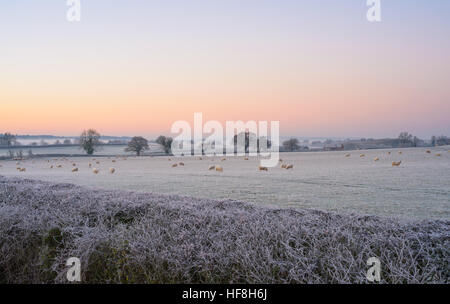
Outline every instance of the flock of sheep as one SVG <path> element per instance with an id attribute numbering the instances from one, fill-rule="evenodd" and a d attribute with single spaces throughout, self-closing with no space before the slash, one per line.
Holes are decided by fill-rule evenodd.
<path id="1" fill-rule="evenodd" d="M 223 166 L 217 165 L 211 165 L 213 166 L 209 166 L 208 170 L 211 171 L 223 172 L 224 171 Z M 279 160 L 279 161 L 281 165 L 281 168 L 289 170 L 289 169 L 293 169 L 294 166 L 291 164 L 284 164 L 282 159 Z M 178 162 L 180 163 L 176 163 L 172 164 L 172 168 L 175 168 L 179 166 L 182 166 L 186 165 L 182 162 Z M 258 166 L 258 170 L 261 171 L 267 171 L 270 170 L 266 167 L 262 166 Z M 222 161 L 226 161 L 227 159 L 228 158 L 224 157 L 220 160 Z M 249 158 L 248 157 L 244 157 L 244 160 L 249 160 Z M 203 160 L 202 156 L 197 159 L 199 160 Z M 171 161 L 170 157 L 168 160 Z"/>
<path id="2" fill-rule="evenodd" d="M 47 163 L 55 162 L 59 162 L 57 164 L 51 165 L 50 164 L 49 169 L 59 168 L 63 168 L 62 164 L 59 163 L 64 162 L 70 162 L 70 160 L 65 157 L 63 157 L 60 159 L 56 158 L 51 160 L 47 160 Z M 27 168 L 19 166 L 26 160 L 22 159 L 17 159 L 15 160 L 20 160 L 15 164 L 17 165 L 16 169 L 20 172 L 25 172 Z M 76 173 L 74 172 L 79 172 L 79 169 L 76 163 L 73 162 L 71 165 L 73 167 L 70 172 Z M 109 174 L 114 174 L 117 170 L 113 167 L 109 168 Z M 100 170 L 94 167 L 91 171 L 95 174 L 99 174 Z M 101 163 L 94 158 L 91 160 L 97 164 Z M 89 168 L 92 168 L 92 163 L 88 163 Z M 116 161 L 114 158 L 112 161 L 114 164 Z M 123 159 L 126 160 L 125 156 Z M 107 158 L 110 159 L 110 157 Z"/>
<path id="3" fill-rule="evenodd" d="M 62 168 L 64 166 L 60 162 L 71 162 L 67 157 L 63 157 L 60 159 L 56 158 L 52 160 L 47 160 L 48 164 L 52 161 L 57 163 L 49 166 L 50 169 L 58 168 Z M 92 157 L 92 162 L 88 163 L 89 168 L 93 168 L 92 169 L 93 174 L 100 174 L 100 169 L 96 168 L 93 164 L 99 165 L 101 162 Z M 280 168 L 287 170 L 293 169 L 295 165 L 286 163 L 281 159 L 279 160 Z M 224 172 L 224 167 L 219 165 L 212 165 L 207 169 L 211 171 Z M 23 159 L 18 160 L 16 169 L 20 172 L 26 172 L 26 168 L 21 166 L 20 166 Z M 114 163 L 121 158 L 123 160 L 127 160 L 127 157 L 116 156 L 115 158 L 108 157 L 107 159 Z M 79 169 L 76 163 L 72 162 L 72 167 L 71 171 L 74 173 L 79 172 Z M 172 168 L 181 167 L 185 166 L 185 163 L 181 162 L 171 164 Z M 399 167 L 402 163 L 402 161 L 392 161 L 392 167 Z M 262 166 L 258 166 L 258 171 L 269 171 L 269 168 Z M 109 174 L 113 174 L 116 172 L 116 168 L 110 166 L 109 170 Z M 372 160 L 376 162 L 380 161 L 380 157 L 376 157 Z M 351 157 L 351 152 L 344 155 L 348 158 Z M 436 153 L 435 156 L 437 157 L 441 157 L 442 153 Z M 432 154 L 431 150 L 426 150 L 426 154 Z M 228 159 L 224 157 L 220 159 L 222 162 Z M 361 159 L 366 156 L 365 154 L 360 154 Z M 246 161 L 250 159 L 247 157 L 242 158 Z M 398 151 L 398 155 L 402 155 L 402 151 Z M 198 160 L 203 160 L 203 158 L 199 156 Z M 392 152 L 388 151 L 387 154 L 391 155 Z M 172 161 L 172 159 L 170 158 L 167 160 Z"/>
<path id="4" fill-rule="evenodd" d="M 399 167 L 401 165 L 402 161 L 392 161 L 392 167 Z M 380 160 L 380 158 L 379 157 L 375 157 L 373 160 L 376 162 Z M 344 156 L 346 157 L 350 157 L 351 155 L 352 154 L 348 153 Z M 436 153 L 435 155 L 438 157 L 442 156 L 441 155 L 441 153 Z M 431 154 L 431 150 L 426 150 L 427 155 L 428 154 Z M 361 159 L 362 158 L 366 156 L 365 154 L 360 154 Z M 398 154 L 401 155 L 402 155 L 403 152 L 402 151 L 398 151 Z M 389 155 L 391 155 L 391 152 L 389 151 L 386 153 Z M 449 151 L 450 153 L 450 150 Z"/>

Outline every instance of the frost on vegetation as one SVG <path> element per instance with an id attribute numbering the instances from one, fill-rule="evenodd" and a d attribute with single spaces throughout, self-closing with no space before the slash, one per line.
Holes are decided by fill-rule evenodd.
<path id="1" fill-rule="evenodd" d="M 232 200 L 212 200 L 170 195 L 87 189 L 79 186 L 5 177 L 0 176 L 0 283 L 66 283 L 66 260 L 70 257 L 80 257 L 82 282 L 87 283 L 366 283 L 367 258 L 378 257 L 381 261 L 381 283 L 449 283 L 450 220 L 413 221 L 360 215 L 344 215 L 314 210 L 268 208 Z"/>

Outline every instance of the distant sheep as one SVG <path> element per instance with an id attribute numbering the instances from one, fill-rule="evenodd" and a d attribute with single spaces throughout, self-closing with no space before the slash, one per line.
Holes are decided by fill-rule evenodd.
<path id="1" fill-rule="evenodd" d="M 360 154 L 360 157 L 365 157 L 365 154 Z"/>
<path id="2" fill-rule="evenodd" d="M 91 162 L 90 164 L 89 162 L 89 168 L 93 167 L 92 166 Z"/>
<path id="3" fill-rule="evenodd" d="M 283 164 L 282 163 L 281 168 L 286 169 L 287 168 L 287 164 Z"/>
<path id="4" fill-rule="evenodd" d="M 62 165 L 57 165 L 57 168 L 62 168 Z"/>
<path id="5" fill-rule="evenodd" d="M 185 164 L 182 162 L 179 163 L 180 166 L 184 166 Z"/>
<path id="6" fill-rule="evenodd" d="M 440 157 L 442 155 L 439 153 L 437 153 L 436 156 Z"/>
<path id="7" fill-rule="evenodd" d="M 112 175 L 113 174 L 115 173 L 115 168 L 110 168 L 109 171 Z"/>
<path id="8" fill-rule="evenodd" d="M 402 161 L 398 161 L 400 162 L 392 162 L 392 166 L 394 167 L 395 165 L 397 167 L 401 165 Z"/>
<path id="9" fill-rule="evenodd" d="M 112 162 L 115 163 L 117 161 L 113 159 Z"/>
<path id="10" fill-rule="evenodd" d="M 249 160 L 249 158 L 247 157 L 245 157 L 244 160 Z"/>
<path id="11" fill-rule="evenodd" d="M 379 157 L 375 157 L 374 160 L 375 161 L 379 161 Z"/>
<path id="12" fill-rule="evenodd" d="M 73 163 L 72 166 L 75 167 L 76 167 L 76 163 Z"/>
<path id="13" fill-rule="evenodd" d="M 286 168 L 287 170 L 292 169 L 293 169 L 293 165 L 291 164 L 287 165 Z"/>
<path id="14" fill-rule="evenodd" d="M 78 168 L 74 168 L 73 167 L 72 172 L 78 172 Z"/>
<path id="15" fill-rule="evenodd" d="M 350 157 L 351 155 L 352 154 L 348 153 L 344 156 L 346 157 Z"/>
<path id="16" fill-rule="evenodd" d="M 215 170 L 219 172 L 223 172 L 223 168 L 220 166 L 215 166 Z"/>
<path id="17" fill-rule="evenodd" d="M 209 168 L 210 172 L 211 170 L 215 170 L 216 166 L 214 165 L 212 166 L 210 166 Z"/>
<path id="18" fill-rule="evenodd" d="M 260 166 L 258 167 L 259 171 L 268 171 L 268 168 L 266 167 Z"/>
<path id="19" fill-rule="evenodd" d="M 226 161 L 226 158 L 225 157 L 220 160 L 222 161 Z"/>
<path id="20" fill-rule="evenodd" d="M 173 164 L 172 166 L 173 168 L 178 166 L 178 164 Z"/>
<path id="21" fill-rule="evenodd" d="M 399 153 L 401 156 L 402 152 L 403 151 L 398 151 L 398 155 Z"/>
<path id="22" fill-rule="evenodd" d="M 98 174 L 99 172 L 99 170 L 95 168 L 91 171 L 95 174 Z"/>
<path id="23" fill-rule="evenodd" d="M 427 150 L 426 153 L 430 154 L 432 152 L 429 150 Z"/>

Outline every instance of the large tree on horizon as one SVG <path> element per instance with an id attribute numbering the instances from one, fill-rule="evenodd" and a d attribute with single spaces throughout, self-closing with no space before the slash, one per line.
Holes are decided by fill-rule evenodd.
<path id="1" fill-rule="evenodd" d="M 87 129 L 89 130 L 84 130 L 80 136 L 80 140 L 79 138 L 81 148 L 86 151 L 87 155 L 92 155 L 96 150 L 97 152 L 98 147 L 100 144 L 100 136 L 101 136 L 96 130 L 92 129 Z"/>
<path id="2" fill-rule="evenodd" d="M 137 156 L 140 156 L 141 152 L 145 150 L 149 150 L 148 140 L 144 138 L 139 136 L 134 136 L 128 144 L 128 147 L 125 148 L 125 151 L 128 152 L 135 152 Z"/>
<path id="3" fill-rule="evenodd" d="M 162 135 L 156 139 L 156 143 L 157 143 L 163 147 L 165 153 L 167 154 L 171 153 L 171 147 L 173 140 L 171 137 L 167 137 Z"/>
<path id="4" fill-rule="evenodd" d="M 288 140 L 283 142 L 283 147 L 284 147 L 286 151 L 296 151 L 300 149 L 299 142 L 297 138 L 292 138 Z"/>
<path id="5" fill-rule="evenodd" d="M 10 146 L 14 143 L 16 142 L 16 136 L 15 136 L 8 132 L 7 132 L 2 135 L 1 133 L 0 136 L 0 145 L 3 145 Z"/>

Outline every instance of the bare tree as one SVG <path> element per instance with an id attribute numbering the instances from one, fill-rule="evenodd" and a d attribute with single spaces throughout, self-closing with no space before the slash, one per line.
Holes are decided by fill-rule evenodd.
<path id="1" fill-rule="evenodd" d="M 171 137 L 166 137 L 161 135 L 156 139 L 156 143 L 157 143 L 163 147 L 165 153 L 167 154 L 171 153 L 171 147 L 173 140 Z"/>
<path id="2" fill-rule="evenodd" d="M 136 152 L 137 156 L 140 156 L 141 152 L 145 150 L 149 150 L 148 140 L 142 137 L 138 136 L 139 137 L 133 137 L 129 143 L 128 142 L 128 147 L 126 148 L 125 149 L 126 152 Z"/>
<path id="3" fill-rule="evenodd" d="M 96 151 L 97 151 L 98 147 L 100 144 L 100 135 L 97 131 L 93 129 L 88 129 L 90 130 L 84 130 L 81 135 L 79 140 L 81 148 L 85 150 L 87 154 L 91 155 Z"/>
<path id="4" fill-rule="evenodd" d="M 14 143 L 16 142 L 16 136 L 15 136 L 10 133 L 7 132 L 2 135 L 0 135 L 0 145 L 10 146 Z"/>
<path id="5" fill-rule="evenodd" d="M 413 145 L 413 135 L 412 135 L 407 132 L 401 132 L 398 138 L 400 142 L 400 144 L 405 145 Z"/>
<path id="6" fill-rule="evenodd" d="M 300 149 L 300 146 L 298 144 L 299 142 L 297 138 L 292 138 L 288 140 L 283 142 L 283 146 L 286 151 L 295 151 Z"/>

